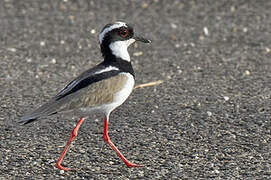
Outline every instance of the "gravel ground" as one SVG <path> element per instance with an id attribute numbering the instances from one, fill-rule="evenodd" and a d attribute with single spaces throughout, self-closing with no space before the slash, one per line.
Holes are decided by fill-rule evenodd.
<path id="1" fill-rule="evenodd" d="M 164 1 L 160 0 L 146 1 L 104 0 L 94 1 L 24 0 L 26 1 L 2 0 L 0 4 L 0 148 L 0 179 L 157 179 L 271 179 L 271 49 L 271 1 L 235 0 L 183 1 Z M 106 23 L 122 20 L 134 25 L 135 31 L 153 40 L 151 45 L 137 44 L 129 49 L 136 74 L 136 84 L 145 83 L 150 81 L 163 80 L 162 84 L 152 87 L 136 89 L 126 103 L 113 112 L 109 126 L 111 139 L 132 162 L 144 164 L 144 168 L 127 169 L 118 157 L 102 139 L 103 127 L 102 117 L 94 117 L 85 121 L 63 164 L 77 170 L 64 173 L 55 168 L 55 163 L 79 117 L 55 116 L 24 126 L 18 126 L 15 122 L 26 112 L 43 103 L 77 75 L 101 61 L 101 57 L 97 39 L 98 33 Z"/>

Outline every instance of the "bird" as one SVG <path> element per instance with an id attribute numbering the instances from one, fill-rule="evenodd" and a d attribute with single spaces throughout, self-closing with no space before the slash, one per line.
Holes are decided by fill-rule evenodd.
<path id="1" fill-rule="evenodd" d="M 73 113 L 81 117 L 73 130 L 65 147 L 56 163 L 56 167 L 61 170 L 68 171 L 73 169 L 62 166 L 63 159 L 67 152 L 71 143 L 78 134 L 79 129 L 84 120 L 94 112 L 100 112 L 104 117 L 104 125 L 103 138 L 117 154 L 127 167 L 142 167 L 143 165 L 133 163 L 128 160 L 124 156 L 113 143 L 110 139 L 108 132 L 109 116 L 112 111 L 125 102 L 125 101 L 131 93 L 135 84 L 135 74 L 131 62 L 130 56 L 128 52 L 128 47 L 135 42 L 151 43 L 151 41 L 141 36 L 136 35 L 132 26 L 125 22 L 117 21 L 117 22 L 106 24 L 98 36 L 100 48 L 103 59 L 103 61 L 97 65 L 84 72 L 65 86 L 63 89 L 45 103 L 35 110 L 22 116 L 18 122 L 24 125 L 51 115 L 63 113 Z"/>

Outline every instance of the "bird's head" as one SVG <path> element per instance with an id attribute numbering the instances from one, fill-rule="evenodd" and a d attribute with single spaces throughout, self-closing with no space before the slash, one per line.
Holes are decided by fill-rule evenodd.
<path id="1" fill-rule="evenodd" d="M 123 22 L 116 22 L 112 24 L 108 24 L 104 27 L 99 35 L 99 41 L 101 48 L 102 53 L 104 57 L 108 56 L 113 55 L 124 60 L 130 61 L 130 57 L 127 50 L 128 47 L 135 42 L 138 41 L 145 43 L 150 43 L 151 41 L 139 36 L 136 36 L 132 27 L 129 25 Z"/>

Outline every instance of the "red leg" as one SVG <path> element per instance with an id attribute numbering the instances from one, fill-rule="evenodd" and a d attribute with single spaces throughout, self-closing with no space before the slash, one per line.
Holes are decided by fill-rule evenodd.
<path id="1" fill-rule="evenodd" d="M 66 168 L 61 165 L 63 159 L 65 155 L 66 154 L 69 147 L 71 143 L 78 134 L 78 131 L 80 127 L 84 120 L 84 118 L 80 118 L 80 119 L 76 126 L 73 130 L 71 134 L 70 138 L 66 144 L 65 148 L 64 149 L 61 154 L 61 155 L 58 160 L 56 164 L 56 167 L 61 170 L 67 171 L 71 170 L 70 168 Z"/>
<path id="2" fill-rule="evenodd" d="M 106 117 L 104 119 L 104 132 L 103 137 L 105 142 L 106 141 L 117 154 L 122 160 L 126 165 L 126 166 L 130 168 L 131 167 L 143 167 L 143 165 L 140 165 L 129 162 L 122 154 L 113 143 L 112 143 L 108 134 L 108 121 Z"/>

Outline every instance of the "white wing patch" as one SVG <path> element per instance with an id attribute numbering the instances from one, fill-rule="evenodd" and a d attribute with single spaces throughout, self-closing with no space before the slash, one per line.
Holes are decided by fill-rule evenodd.
<path id="1" fill-rule="evenodd" d="M 110 66 L 106 67 L 106 68 L 96 72 L 93 74 L 100 74 L 106 72 L 108 72 L 114 70 L 119 70 L 119 68 L 113 66 Z"/>

